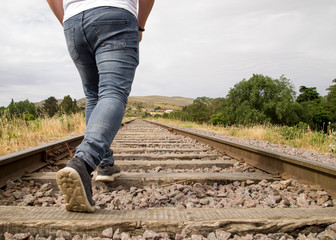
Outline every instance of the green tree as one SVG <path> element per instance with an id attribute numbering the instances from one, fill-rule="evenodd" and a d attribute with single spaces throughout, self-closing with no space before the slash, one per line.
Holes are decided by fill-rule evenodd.
<path id="1" fill-rule="evenodd" d="M 11 101 L 8 107 L 7 108 L 10 116 L 13 116 L 17 112 L 15 104 L 14 99 L 11 99 Z"/>
<path id="2" fill-rule="evenodd" d="M 78 100 L 74 99 L 72 105 L 72 112 L 75 113 L 79 112 L 81 110 L 77 103 L 77 101 Z"/>
<path id="3" fill-rule="evenodd" d="M 300 113 L 299 111 L 300 121 L 307 123 L 311 128 L 320 130 L 325 128 L 330 118 L 325 108 L 322 103 L 323 99 L 318 92 L 317 93 L 316 87 L 311 87 L 301 86 L 299 91 L 301 93 L 296 100 L 296 102 L 300 104 L 301 108 Z"/>
<path id="4" fill-rule="evenodd" d="M 11 117 L 23 117 L 24 115 L 28 115 L 30 116 L 25 118 L 28 120 L 31 120 L 36 118 L 37 115 L 37 111 L 34 103 L 30 102 L 28 101 L 30 100 L 20 101 L 16 103 L 15 103 L 13 99 L 12 98 L 11 102 L 7 108 Z"/>
<path id="5" fill-rule="evenodd" d="M 212 110 L 211 111 L 215 114 L 219 112 L 220 112 L 220 110 L 226 107 L 227 103 L 226 98 L 214 98 L 216 99 L 212 99 L 211 106 Z"/>
<path id="6" fill-rule="evenodd" d="M 210 118 L 210 116 L 214 114 L 212 104 L 213 99 L 206 97 L 199 97 L 194 100 L 192 104 L 187 106 L 184 110 L 186 113 L 187 120 L 201 123 L 204 122 L 208 122 Z"/>
<path id="7" fill-rule="evenodd" d="M 0 116 L 3 116 L 6 110 L 7 109 L 3 106 L 1 106 L 0 109 Z"/>
<path id="8" fill-rule="evenodd" d="M 228 106 L 228 102 L 226 98 L 217 98 L 213 100 L 213 110 L 214 114 L 210 116 L 210 118 L 209 122 L 214 125 L 222 125 L 224 126 L 229 125 L 231 124 L 229 110 Z"/>
<path id="9" fill-rule="evenodd" d="M 62 112 L 68 115 L 72 112 L 72 97 L 71 99 L 70 95 L 68 95 L 64 97 L 63 100 L 60 105 L 59 108 L 61 111 Z"/>
<path id="10" fill-rule="evenodd" d="M 68 95 L 64 97 L 62 101 L 58 106 L 58 110 L 60 113 L 69 115 L 70 114 L 79 112 L 81 110 L 79 106 L 77 105 L 77 101 L 76 99 L 72 100 L 73 99 L 69 96 L 71 95 Z"/>
<path id="11" fill-rule="evenodd" d="M 45 102 L 43 104 L 43 110 L 47 113 L 49 117 L 53 117 L 58 111 L 58 102 L 56 98 L 52 96 L 45 100 Z"/>
<path id="12" fill-rule="evenodd" d="M 290 82 L 288 79 L 282 76 L 278 79 L 273 79 L 267 76 L 255 74 L 248 80 L 243 80 L 234 86 L 229 92 L 227 96 L 227 107 L 221 112 L 227 116 L 227 124 L 237 124 L 260 123 L 264 123 L 268 122 L 276 124 L 293 124 L 298 121 L 298 116 L 292 112 L 295 108 L 293 107 L 295 96 L 294 86 Z"/>
<path id="13" fill-rule="evenodd" d="M 319 103 L 321 102 L 322 98 L 316 90 L 316 87 L 313 87 L 309 88 L 305 86 L 300 86 L 299 92 L 302 93 L 297 97 L 296 102 L 300 103 L 303 102 L 315 101 Z"/>
<path id="14" fill-rule="evenodd" d="M 185 106 L 181 109 L 183 110 L 176 110 L 168 114 L 170 115 L 168 115 L 169 119 L 171 119 L 185 121 L 190 121 L 190 120 L 187 115 L 186 111 L 186 107 L 188 106 Z"/>
<path id="15" fill-rule="evenodd" d="M 325 102 L 324 103 L 325 109 L 330 119 L 335 128 L 336 126 L 336 78 L 331 82 L 335 83 L 326 89 L 329 91 L 325 98 Z"/>

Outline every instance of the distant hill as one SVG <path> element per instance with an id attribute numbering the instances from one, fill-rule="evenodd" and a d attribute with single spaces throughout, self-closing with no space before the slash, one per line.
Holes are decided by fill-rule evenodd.
<path id="1" fill-rule="evenodd" d="M 170 109 L 175 110 L 180 109 L 184 106 L 192 104 L 194 99 L 192 98 L 188 98 L 177 96 L 172 97 L 162 96 L 152 95 L 154 96 L 130 96 L 128 99 L 128 104 L 127 108 L 130 107 L 132 108 L 139 104 L 143 104 L 141 105 L 148 110 L 152 110 L 156 108 L 156 107 L 160 107 L 163 109 Z"/>
<path id="2" fill-rule="evenodd" d="M 82 98 L 78 100 L 76 98 L 77 104 L 80 107 L 85 107 L 86 99 L 87 98 Z M 35 104 L 35 107 L 42 107 L 45 102 L 45 100 L 42 101 L 33 103 Z M 63 100 L 64 99 L 57 99 L 58 104 L 61 104 Z M 74 100 L 73 98 L 72 100 Z"/>
<path id="3" fill-rule="evenodd" d="M 35 107 L 43 107 L 43 105 L 45 102 L 45 100 L 38 102 L 34 102 Z M 57 99 L 58 104 L 60 104 L 61 103 L 63 99 Z"/>
<path id="4" fill-rule="evenodd" d="M 132 108 L 136 108 L 137 105 L 141 104 L 144 108 L 148 110 L 152 110 L 156 108 L 156 107 L 160 107 L 163 109 L 170 109 L 175 110 L 182 109 L 182 107 L 188 105 L 192 104 L 194 99 L 192 98 L 188 98 L 177 96 L 171 97 L 154 95 L 152 96 L 129 96 L 128 101 L 127 108 L 131 107 Z M 86 98 L 81 98 L 83 99 L 77 99 L 77 102 L 78 106 L 85 106 Z M 35 106 L 39 106 L 41 107 L 43 105 L 44 101 L 40 101 L 42 102 L 35 103 Z M 58 99 L 58 104 L 62 103 L 62 99 Z"/>

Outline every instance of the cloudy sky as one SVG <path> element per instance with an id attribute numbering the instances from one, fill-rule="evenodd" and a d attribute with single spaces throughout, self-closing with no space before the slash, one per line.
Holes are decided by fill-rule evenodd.
<path id="1" fill-rule="evenodd" d="M 336 0 L 330 0 L 212 0 L 208 1 L 194 0 L 156 0 L 152 13 L 148 21 L 140 49 L 141 62 L 136 75 L 131 95 L 136 96 L 158 95 L 191 97 L 195 98 L 201 96 L 214 97 L 224 97 L 234 85 L 243 79 L 248 79 L 255 73 L 277 78 L 283 74 L 295 85 L 297 91 L 302 84 L 308 87 L 316 87 L 321 96 L 327 93 L 326 88 L 332 84 L 332 80 L 336 77 Z M 62 27 L 53 16 L 45 0 L 11 0 L 2 2 L 0 21 L 0 106 L 8 106 L 12 98 L 16 101 L 28 100 L 32 102 L 41 101 L 51 96 L 62 98 L 67 95 L 77 99 L 84 97 L 79 76 L 67 52 Z"/>

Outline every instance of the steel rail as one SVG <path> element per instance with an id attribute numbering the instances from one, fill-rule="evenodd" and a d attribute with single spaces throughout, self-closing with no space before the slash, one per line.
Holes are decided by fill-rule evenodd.
<path id="1" fill-rule="evenodd" d="M 35 147 L 5 155 L 0 156 L 0 187 L 5 186 L 7 181 L 10 180 L 14 181 L 20 178 L 26 174 L 37 170 L 43 167 L 56 160 L 61 153 L 62 158 L 67 157 L 72 157 L 73 151 L 81 142 L 85 135 L 80 135 L 72 137 L 68 138 L 54 142 Z M 134 120 L 122 122 L 121 127 L 129 123 Z"/>
<path id="2" fill-rule="evenodd" d="M 56 152 L 59 152 L 65 150 L 66 155 L 71 156 L 72 152 L 71 150 L 79 144 L 83 138 L 83 135 L 72 137 L 54 142 L 35 147 L 2 156 L 0 156 L 0 187 L 4 186 L 9 179 L 13 181 L 20 178 L 27 173 L 35 171 L 47 165 L 53 158 Z"/>
<path id="3" fill-rule="evenodd" d="M 262 170 L 280 177 L 286 179 L 290 178 L 299 180 L 300 182 L 315 186 L 318 186 L 325 190 L 334 197 L 336 197 L 336 167 L 326 164 L 302 158 L 269 150 L 261 149 L 250 145 L 237 143 L 232 141 L 224 140 L 200 134 L 194 133 L 190 131 L 178 128 L 165 124 L 152 121 L 147 121 L 167 129 L 178 134 L 190 137 L 204 143 L 208 144 L 217 150 L 223 152 L 232 157 L 238 159 L 236 160 L 244 161 L 253 166 Z"/>

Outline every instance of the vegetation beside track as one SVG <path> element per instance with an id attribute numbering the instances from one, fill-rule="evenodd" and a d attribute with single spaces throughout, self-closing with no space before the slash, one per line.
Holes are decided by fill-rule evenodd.
<path id="1" fill-rule="evenodd" d="M 27 121 L 24 116 L 20 117 L 8 118 L 4 116 L 0 116 L 0 156 L 29 148 L 63 139 L 69 137 L 84 134 L 86 126 L 84 114 L 82 111 L 81 113 L 56 115 L 52 117 L 39 117 L 33 120 Z M 132 118 L 125 118 L 124 121 L 130 120 Z"/>
<path id="2" fill-rule="evenodd" d="M 222 126 L 215 126 L 208 124 L 202 124 L 169 119 L 158 117 L 160 118 L 149 118 L 147 119 L 158 121 L 169 124 L 187 128 L 193 128 L 217 133 L 238 138 L 253 139 L 278 144 L 324 154 L 331 154 L 336 156 L 335 148 L 336 144 L 336 133 L 326 134 L 320 131 L 314 131 L 303 125 L 292 127 L 268 124 L 249 126 L 243 126 L 237 125 L 224 127 Z M 52 117 L 38 118 L 27 122 L 24 118 L 18 118 L 8 119 L 1 116 L 0 123 L 0 155 L 3 155 L 22 150 L 32 147 L 51 142 L 75 135 L 83 134 L 85 130 L 85 121 L 83 112 L 69 115 L 59 115 Z M 132 118 L 127 118 L 123 120 L 129 120 Z"/>
<path id="3" fill-rule="evenodd" d="M 222 126 L 215 126 L 205 123 L 201 124 L 197 123 L 163 118 L 156 118 L 155 121 L 187 128 L 198 129 L 222 134 L 226 136 L 248 139 L 253 139 L 287 146 L 324 154 L 331 154 L 336 156 L 335 148 L 336 144 L 336 133 L 326 134 L 320 131 L 314 131 L 305 126 L 296 126 L 292 127 L 268 124 L 248 126 L 237 125 L 224 127 Z"/>
<path id="4" fill-rule="evenodd" d="M 159 96 L 133 97 L 126 108 L 125 116 L 129 118 L 148 117 L 154 115 L 154 119 L 164 118 L 166 122 L 170 120 L 174 124 L 211 131 L 234 137 L 260 140 L 325 154 L 331 153 L 336 157 L 336 79 L 332 80 L 332 84 L 328 89 L 328 94 L 323 97 L 317 92 L 315 87 L 300 86 L 300 94 L 297 98 L 294 87 L 288 79 L 282 76 L 278 79 L 274 79 L 255 73 L 250 79 L 239 82 L 231 89 L 225 98 L 218 98 L 198 97 L 190 104 L 192 99 L 179 97 L 163 97 Z M 12 100 L 8 107 L 0 107 L 0 155 L 16 151 L 76 134 L 82 134 L 85 128 L 84 113 L 84 101 L 75 101 L 68 95 L 61 101 L 51 96 L 37 106 L 27 100 L 16 103 Z"/>
<path id="5" fill-rule="evenodd" d="M 0 155 L 3 155 L 51 142 L 75 135 L 83 134 L 85 129 L 85 121 L 83 113 L 75 113 L 77 114 L 65 115 L 59 115 L 51 117 L 41 117 L 34 120 L 27 121 L 22 117 L 7 118 L 3 116 L 0 117 Z"/>

